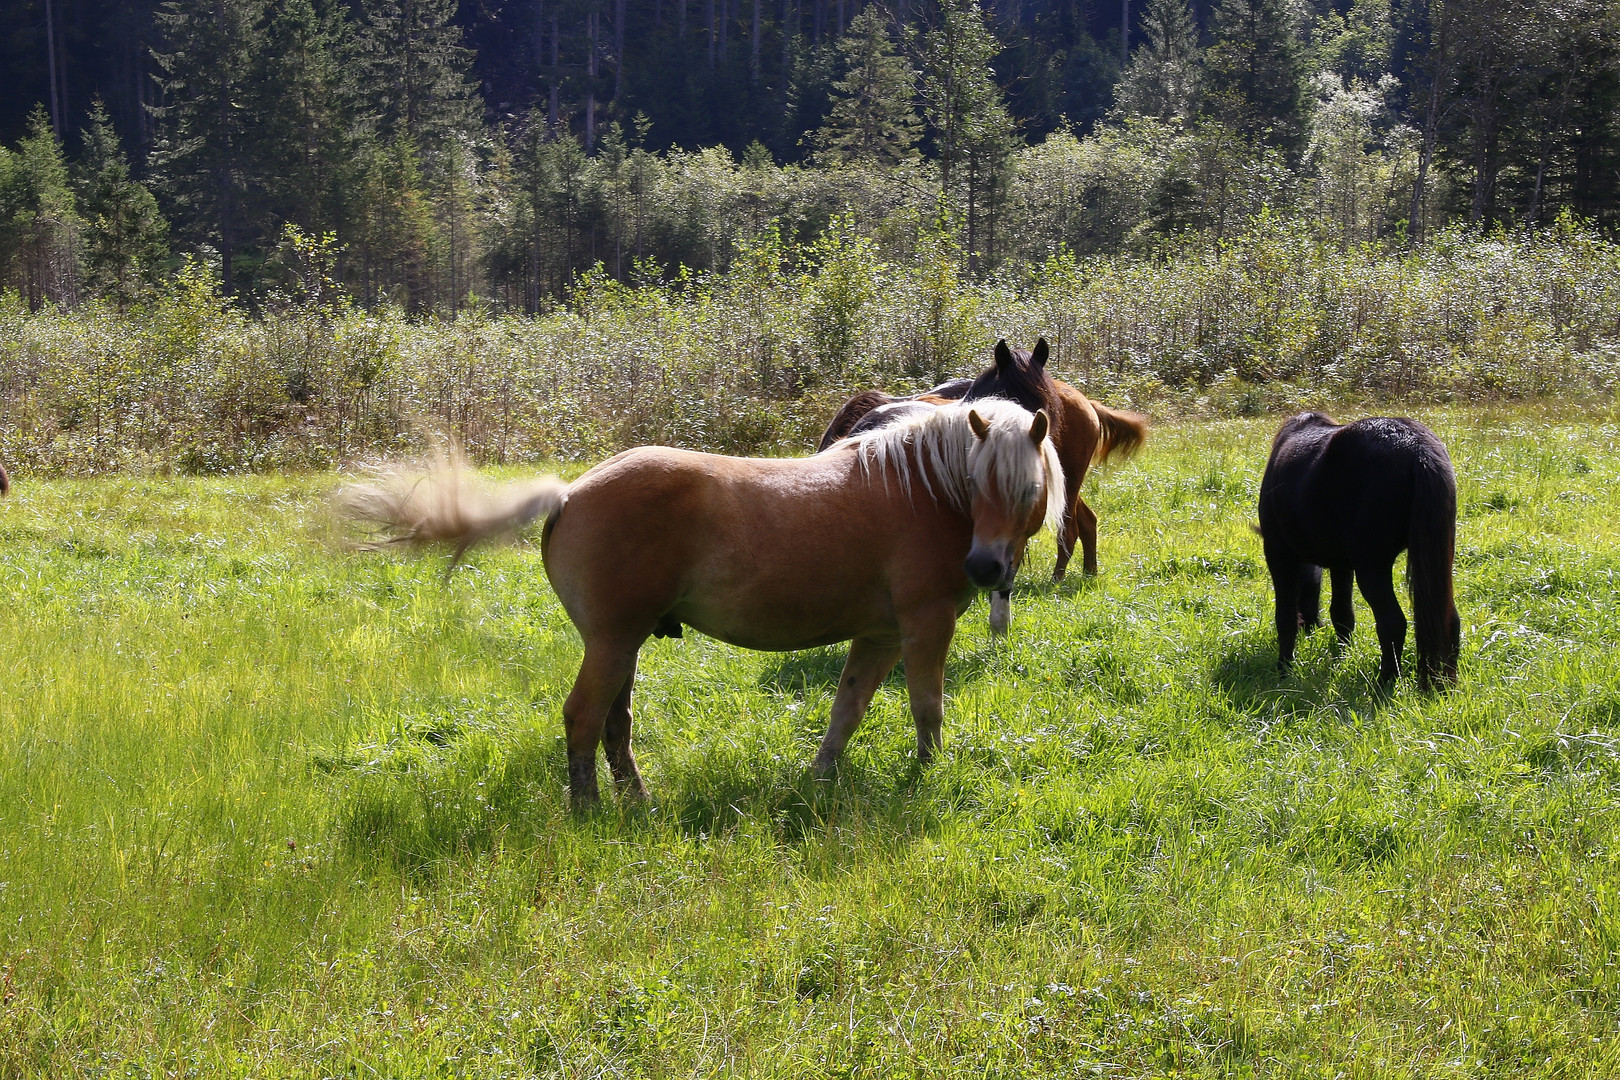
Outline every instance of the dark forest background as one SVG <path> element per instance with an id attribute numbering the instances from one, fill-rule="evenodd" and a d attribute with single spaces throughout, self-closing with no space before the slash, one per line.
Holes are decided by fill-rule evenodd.
<path id="1" fill-rule="evenodd" d="M 589 268 L 632 283 L 724 267 L 768 242 L 806 250 L 843 229 L 891 258 L 949 249 L 967 274 L 1036 263 L 1055 254 L 1153 253 L 1167 243 L 1218 242 L 1261 214 L 1301 218 L 1322 244 L 1411 247 L 1447 224 L 1534 229 L 1568 213 L 1609 229 L 1620 215 L 1620 3 L 1593 0 L 1548 5 L 1512 0 L 992 0 L 476 0 L 14 0 L 0 7 L 0 270 L 29 304 L 142 303 L 189 259 L 211 268 L 225 291 L 257 305 L 277 293 L 331 291 L 365 304 L 453 312 L 473 303 L 536 311 Z"/>

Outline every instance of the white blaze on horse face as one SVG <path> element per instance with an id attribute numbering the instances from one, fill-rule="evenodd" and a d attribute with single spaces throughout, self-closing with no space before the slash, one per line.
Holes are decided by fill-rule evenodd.
<path id="1" fill-rule="evenodd" d="M 1002 589 L 1009 587 L 1029 537 L 1038 530 L 1044 517 L 1046 472 L 1043 446 L 1049 424 L 1044 410 L 1034 416 L 1028 432 L 1029 442 L 1009 438 L 1004 428 L 1000 443 L 990 444 L 991 428 L 976 411 L 969 413 L 969 423 L 979 443 L 975 450 L 985 457 L 974 468 L 975 486 L 972 503 L 973 539 L 964 567 L 970 580 L 979 588 Z"/>

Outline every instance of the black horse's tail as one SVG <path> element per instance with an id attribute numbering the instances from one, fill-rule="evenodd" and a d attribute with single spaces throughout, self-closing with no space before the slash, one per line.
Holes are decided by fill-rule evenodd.
<path id="1" fill-rule="evenodd" d="M 1425 687 L 1456 683 L 1460 645 L 1460 620 L 1454 602 L 1453 579 L 1457 501 L 1455 476 L 1448 456 L 1436 440 L 1422 440 L 1414 466 L 1414 486 L 1408 542 L 1408 567 L 1413 606 L 1420 684 Z"/>

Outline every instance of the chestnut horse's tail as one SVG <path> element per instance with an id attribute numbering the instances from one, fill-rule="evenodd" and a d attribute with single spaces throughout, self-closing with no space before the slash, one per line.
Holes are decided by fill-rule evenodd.
<path id="1" fill-rule="evenodd" d="M 1408 576 L 1412 596 L 1420 684 L 1455 684 L 1460 650 L 1460 620 L 1454 604 L 1453 577 L 1457 498 L 1454 472 L 1444 448 L 1432 437 L 1419 442 L 1414 463 L 1414 487 L 1408 538 Z"/>
<path id="2" fill-rule="evenodd" d="M 360 545 L 371 550 L 394 545 L 424 546 L 442 544 L 452 549 L 451 569 L 473 545 L 513 535 L 536 520 L 545 520 L 561 510 L 566 500 L 568 484 L 553 475 L 488 490 L 469 473 L 459 457 L 442 454 L 425 470 L 419 465 L 390 464 L 373 468 L 370 481 L 345 485 L 333 498 L 338 512 L 348 520 L 372 531 L 372 536 Z"/>
<path id="3" fill-rule="evenodd" d="M 1136 452 L 1146 441 L 1149 425 L 1148 417 L 1133 412 L 1110 409 L 1093 401 L 1092 406 L 1100 426 L 1100 434 L 1092 459 L 1092 463 L 1101 463 L 1117 452 L 1123 457 L 1128 457 Z"/>

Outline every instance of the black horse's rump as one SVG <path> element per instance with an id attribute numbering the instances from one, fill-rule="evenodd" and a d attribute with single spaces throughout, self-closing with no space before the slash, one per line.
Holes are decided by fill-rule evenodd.
<path id="1" fill-rule="evenodd" d="M 3 465 L 0 465 L 0 498 L 9 493 L 9 479 Z"/>
<path id="2" fill-rule="evenodd" d="M 1358 584 L 1374 615 L 1381 648 L 1380 679 L 1387 682 L 1396 677 L 1408 627 L 1392 585 L 1393 563 L 1400 552 L 1406 549 L 1414 616 L 1420 686 L 1456 683 L 1461 621 L 1455 608 L 1452 579 L 1457 499 L 1455 475 L 1445 447 L 1426 426 L 1406 418 L 1370 418 L 1341 426 L 1319 413 L 1303 413 L 1286 421 L 1276 436 L 1262 481 L 1259 505 L 1260 530 L 1275 591 L 1280 671 L 1289 670 L 1299 629 L 1312 629 L 1319 622 L 1321 578 L 1325 567 L 1332 580 L 1330 616 L 1340 642 L 1348 641 L 1354 626 L 1352 583 Z"/>

